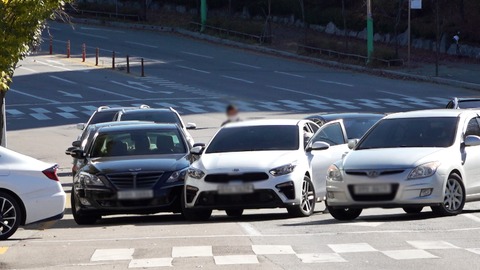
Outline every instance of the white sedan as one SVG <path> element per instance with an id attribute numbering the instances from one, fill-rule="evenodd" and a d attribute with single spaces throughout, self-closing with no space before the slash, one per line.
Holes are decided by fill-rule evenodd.
<path id="1" fill-rule="evenodd" d="M 60 219 L 63 217 L 66 196 L 56 174 L 57 166 L 49 164 L 4 148 L 0 146 L 0 240 L 5 240 L 15 233 L 19 226 L 28 224 Z"/>
<path id="2" fill-rule="evenodd" d="M 406 213 L 420 213 L 425 206 L 430 206 L 434 213 L 441 215 L 455 215 L 461 212 L 466 201 L 480 201 L 480 110 L 448 110 L 444 109 L 408 112 L 389 115 L 376 124 L 363 138 L 354 149 L 341 160 L 328 168 L 327 187 L 327 201 L 329 210 L 333 217 L 340 220 L 351 220 L 359 216 L 363 208 L 377 207 L 390 208 L 403 208 Z"/>

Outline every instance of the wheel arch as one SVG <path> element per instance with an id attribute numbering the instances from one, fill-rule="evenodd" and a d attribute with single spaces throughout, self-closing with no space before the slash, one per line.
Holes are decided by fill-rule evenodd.
<path id="1" fill-rule="evenodd" d="M 464 182 L 464 181 L 463 177 L 461 173 L 458 169 L 454 169 L 449 173 L 448 177 L 449 176 L 453 174 L 458 174 L 456 175 L 460 176 L 462 182 Z"/>
<path id="2" fill-rule="evenodd" d="M 25 225 L 26 218 L 27 214 L 26 212 L 26 208 L 21 198 L 14 192 L 8 189 L 4 188 L 0 188 L 0 191 L 4 192 L 10 195 L 16 199 L 20 206 L 22 213 L 22 219 L 20 223 L 20 225 Z"/>

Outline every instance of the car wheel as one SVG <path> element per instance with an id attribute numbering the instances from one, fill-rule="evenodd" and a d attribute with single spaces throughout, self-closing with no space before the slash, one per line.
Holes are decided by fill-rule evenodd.
<path id="1" fill-rule="evenodd" d="M 302 184 L 302 195 L 300 204 L 295 206 L 289 207 L 287 209 L 290 215 L 296 217 L 307 217 L 313 214 L 316 202 L 315 193 L 314 187 L 309 177 L 305 174 Z"/>
<path id="2" fill-rule="evenodd" d="M 186 208 L 185 203 L 185 192 L 186 191 L 182 190 L 181 200 L 182 212 L 183 217 L 187 220 L 192 221 L 205 221 L 209 219 L 211 217 L 212 211 L 211 209 L 194 209 Z"/>
<path id="3" fill-rule="evenodd" d="M 446 184 L 444 197 L 444 201 L 438 206 L 432 206 L 431 208 L 434 213 L 439 215 L 446 216 L 456 215 L 461 213 L 463 209 L 466 200 L 465 189 L 460 177 L 458 174 L 452 173 L 449 177 Z"/>
<path id="4" fill-rule="evenodd" d="M 423 209 L 423 207 L 404 207 L 403 209 L 406 213 L 411 214 L 416 214 L 420 213 Z"/>
<path id="5" fill-rule="evenodd" d="M 7 193 L 0 191 L 0 240 L 5 240 L 14 234 L 20 225 L 22 218 L 22 213 L 20 205 L 17 199 Z"/>
<path id="6" fill-rule="evenodd" d="M 225 211 L 227 215 L 227 216 L 232 217 L 238 217 L 242 216 L 242 215 L 244 211 L 243 209 L 227 209 L 229 210 L 225 210 Z"/>
<path id="7" fill-rule="evenodd" d="M 95 215 L 90 215 L 78 212 L 77 209 L 77 199 L 75 194 L 75 190 L 76 189 L 72 188 L 71 195 L 71 206 L 72 214 L 76 223 L 79 225 L 91 225 L 96 224 L 97 220 L 101 218 L 101 216 Z"/>
<path id="8" fill-rule="evenodd" d="M 327 206 L 329 213 L 336 219 L 342 221 L 350 221 L 356 219 L 361 213 L 363 209 L 340 208 L 334 208 Z"/>

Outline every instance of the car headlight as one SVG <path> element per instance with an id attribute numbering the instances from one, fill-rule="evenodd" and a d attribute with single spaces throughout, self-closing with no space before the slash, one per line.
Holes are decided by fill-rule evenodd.
<path id="1" fill-rule="evenodd" d="M 289 163 L 291 164 L 284 165 L 270 170 L 269 173 L 274 176 L 279 176 L 289 174 L 293 172 L 296 166 L 296 164 L 294 163 Z"/>
<path id="2" fill-rule="evenodd" d="M 327 170 L 327 179 L 333 181 L 343 181 L 343 178 L 340 169 L 335 165 L 330 165 L 328 169 Z"/>
<path id="3" fill-rule="evenodd" d="M 434 162 L 429 162 L 418 166 L 411 171 L 408 177 L 408 179 L 416 179 L 423 178 L 431 176 L 435 173 L 437 169 L 440 165 L 440 162 L 436 161 Z"/>
<path id="4" fill-rule="evenodd" d="M 90 174 L 85 172 L 80 172 L 79 177 L 79 181 L 84 183 L 84 185 L 99 186 L 104 186 L 105 184 L 95 175 Z"/>
<path id="5" fill-rule="evenodd" d="M 166 183 L 171 183 L 179 181 L 183 181 L 184 180 L 188 169 L 186 168 L 184 169 L 173 172 L 167 180 Z"/>
<path id="6" fill-rule="evenodd" d="M 205 174 L 202 170 L 194 168 L 189 168 L 187 172 L 188 176 L 195 179 L 199 179 L 203 178 Z"/>

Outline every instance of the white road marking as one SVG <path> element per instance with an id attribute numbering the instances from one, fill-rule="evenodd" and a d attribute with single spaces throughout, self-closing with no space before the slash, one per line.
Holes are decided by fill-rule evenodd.
<path id="1" fill-rule="evenodd" d="M 260 236 L 262 235 L 260 231 L 257 230 L 254 226 L 249 223 L 247 223 L 241 222 L 243 223 L 238 223 L 238 224 L 244 231 L 247 235 L 252 236 Z"/>
<path id="2" fill-rule="evenodd" d="M 71 113 L 67 112 L 59 112 L 61 113 L 56 113 L 59 115 L 67 119 L 75 119 L 79 117 Z"/>
<path id="3" fill-rule="evenodd" d="M 109 38 L 105 36 L 103 36 L 92 34 L 84 33 L 75 31 L 74 33 L 76 33 L 76 34 L 85 36 L 97 38 L 101 39 L 108 40 Z"/>
<path id="4" fill-rule="evenodd" d="M 241 66 L 252 68 L 257 69 L 261 69 L 261 67 L 247 64 L 242 63 L 238 62 L 231 61 L 230 63 Z"/>
<path id="5" fill-rule="evenodd" d="M 151 89 L 152 87 L 146 85 L 140 82 L 131 81 L 127 81 L 128 84 L 132 85 L 136 85 L 140 87 L 142 87 L 146 89 Z"/>
<path id="6" fill-rule="evenodd" d="M 353 226 L 370 227 L 377 227 L 385 223 L 383 222 L 349 222 L 345 223 L 341 223 L 337 225 Z"/>
<path id="7" fill-rule="evenodd" d="M 424 250 L 413 249 L 411 250 L 398 250 L 386 251 L 382 251 L 382 253 L 391 258 L 397 260 L 402 260 L 421 259 L 425 259 L 438 258 L 438 257 Z"/>
<path id="8" fill-rule="evenodd" d="M 151 93 L 155 93 L 157 92 L 153 91 L 150 90 L 137 87 L 136 87 L 126 84 L 111 80 L 110 82 L 111 82 L 115 84 L 123 86 L 129 88 L 144 92 Z"/>
<path id="9" fill-rule="evenodd" d="M 406 98 L 410 98 L 412 96 L 409 96 L 405 95 L 392 92 L 381 90 L 376 91 L 379 92 L 388 94 L 402 97 Z"/>
<path id="10" fill-rule="evenodd" d="M 203 73 L 208 74 L 210 74 L 210 72 L 208 71 L 197 69 L 181 65 L 176 65 L 176 66 L 181 68 L 190 70 Z"/>
<path id="11" fill-rule="evenodd" d="M 23 115 L 24 113 L 16 109 L 6 109 L 6 112 L 11 115 L 17 116 L 19 115 Z"/>
<path id="12" fill-rule="evenodd" d="M 345 83 L 337 82 L 336 81 L 324 80 L 318 79 L 319 82 L 321 82 L 325 83 L 338 85 L 350 87 L 354 87 L 354 85 Z"/>
<path id="13" fill-rule="evenodd" d="M 380 98 L 377 100 L 381 100 L 386 105 L 396 107 L 402 108 L 405 109 L 412 108 L 414 107 L 405 104 L 401 101 L 393 99 L 385 98 Z"/>
<path id="14" fill-rule="evenodd" d="M 80 27 L 80 29 L 84 30 L 101 31 L 117 33 L 125 33 L 124 31 L 116 30 L 104 29 L 100 28 L 88 27 Z"/>
<path id="15" fill-rule="evenodd" d="M 316 100 L 306 99 L 303 100 L 308 104 L 306 105 L 317 108 L 324 110 L 330 110 L 334 108 L 326 105 L 330 105 L 329 103 Z"/>
<path id="16" fill-rule="evenodd" d="M 151 45 L 142 43 L 135 42 L 129 41 L 123 41 L 126 43 L 130 44 L 137 45 L 150 48 L 158 48 L 158 46 Z"/>
<path id="17" fill-rule="evenodd" d="M 212 257 L 213 255 L 212 250 L 212 246 L 191 246 L 175 247 L 175 245 L 172 249 L 172 257 L 175 258 L 196 257 Z"/>
<path id="18" fill-rule="evenodd" d="M 445 241 L 405 241 L 409 244 L 418 249 L 425 249 L 429 250 L 442 249 L 458 249 L 459 247 Z"/>
<path id="19" fill-rule="evenodd" d="M 213 59 L 214 57 L 206 55 L 194 53 L 185 51 L 181 51 L 181 53 L 194 56 L 200 57 L 208 59 Z"/>
<path id="20" fill-rule="evenodd" d="M 338 254 L 336 253 L 312 253 L 310 254 L 297 254 L 297 257 L 304 263 L 323 263 L 342 262 L 348 262 Z"/>
<path id="21" fill-rule="evenodd" d="M 135 259 L 130 261 L 128 268 L 146 268 L 167 267 L 171 267 L 173 258 L 153 258 L 149 259 Z"/>
<path id="22" fill-rule="evenodd" d="M 356 99 L 362 103 L 360 103 L 358 104 L 367 107 L 381 109 L 386 108 L 377 104 L 380 102 L 368 99 Z"/>
<path id="23" fill-rule="evenodd" d="M 473 253 L 480 255 L 480 248 L 467 248 L 466 250 Z"/>
<path id="24" fill-rule="evenodd" d="M 30 94 L 10 88 L 9 91 L 13 92 L 14 93 L 26 96 L 40 100 L 49 102 L 50 103 L 61 103 L 55 100 L 45 98 L 41 97 L 31 94 Z"/>
<path id="25" fill-rule="evenodd" d="M 57 80 L 71 84 L 77 84 L 76 82 L 66 79 L 58 77 L 59 76 L 50 75 L 48 76 Z"/>
<path id="26" fill-rule="evenodd" d="M 80 94 L 75 93 L 71 93 L 64 91 L 59 91 L 61 90 L 57 91 L 67 97 L 71 97 L 81 99 L 84 97 Z"/>
<path id="27" fill-rule="evenodd" d="M 273 86 L 269 85 L 267 85 L 267 87 L 279 90 L 290 92 L 301 94 L 305 95 L 310 96 L 321 98 L 325 98 L 322 96 L 321 96 L 313 94 L 306 92 L 304 92 L 296 90 L 286 88 L 282 87 Z"/>
<path id="28" fill-rule="evenodd" d="M 29 71 L 33 73 L 36 73 L 37 71 L 33 69 L 22 66 L 20 66 L 17 68 L 23 69 Z"/>
<path id="29" fill-rule="evenodd" d="M 243 82 L 251 84 L 255 83 L 252 81 L 247 80 L 235 77 L 233 77 L 225 75 L 221 75 L 221 77 L 230 79 Z"/>
<path id="30" fill-rule="evenodd" d="M 287 72 L 277 71 L 273 71 L 276 73 L 284 75 L 296 77 L 301 78 L 305 78 L 305 76 L 291 73 Z"/>
<path id="31" fill-rule="evenodd" d="M 371 246 L 367 243 L 351 243 L 347 244 L 330 244 L 328 245 L 334 252 L 339 253 L 348 253 L 367 252 L 373 252 L 377 251 L 376 249 Z"/>
<path id="32" fill-rule="evenodd" d="M 287 105 L 284 105 L 290 108 L 298 111 L 302 111 L 307 110 L 304 105 L 303 103 L 298 102 L 290 100 L 280 100 L 278 101 Z"/>
<path id="33" fill-rule="evenodd" d="M 461 216 L 467 217 L 468 218 L 474 221 L 479 222 L 480 222 L 480 217 L 478 217 L 472 214 L 462 214 Z"/>
<path id="34" fill-rule="evenodd" d="M 190 102 L 180 102 L 180 103 L 186 106 L 182 106 L 184 110 L 185 109 L 191 111 L 195 113 L 204 113 L 208 111 L 201 109 L 202 105 L 196 104 L 198 103 Z"/>
<path id="35" fill-rule="evenodd" d="M 68 106 L 64 106 L 62 107 L 57 107 L 58 109 L 63 111 L 66 112 L 73 113 L 78 111 L 74 108 Z"/>
<path id="36" fill-rule="evenodd" d="M 130 249 L 99 249 L 95 250 L 95 251 L 90 260 L 90 261 L 94 262 L 99 261 L 106 261 L 127 260 L 132 260 L 133 258 L 134 249 L 132 248 L 128 248 Z"/>
<path id="37" fill-rule="evenodd" d="M 103 89 L 95 87 L 87 87 L 93 90 L 100 91 L 98 92 L 103 92 L 109 94 L 118 96 L 123 97 L 129 99 L 136 99 L 136 98 L 126 95 L 114 92 L 113 92 Z"/>
<path id="38" fill-rule="evenodd" d="M 49 66 L 55 68 L 68 71 L 71 71 L 71 69 L 65 67 L 57 66 L 47 63 L 37 60 L 36 59 L 36 63 L 38 63 Z"/>
<path id="39" fill-rule="evenodd" d="M 31 113 L 30 115 L 36 119 L 39 120 L 50 120 L 51 118 L 46 115 L 42 113 Z"/>
<path id="40" fill-rule="evenodd" d="M 252 245 L 252 249 L 255 254 L 258 255 L 271 255 L 290 254 L 295 254 L 295 252 L 291 246 L 289 245 Z"/>
<path id="41" fill-rule="evenodd" d="M 257 264 L 259 263 L 258 259 L 256 255 L 229 255 L 225 256 L 214 256 L 214 260 L 216 265 L 233 265 L 252 264 Z"/>
<path id="42" fill-rule="evenodd" d="M 55 60 L 47 59 L 46 61 L 50 63 L 56 64 L 61 66 L 65 66 L 65 64 L 59 61 Z"/>

